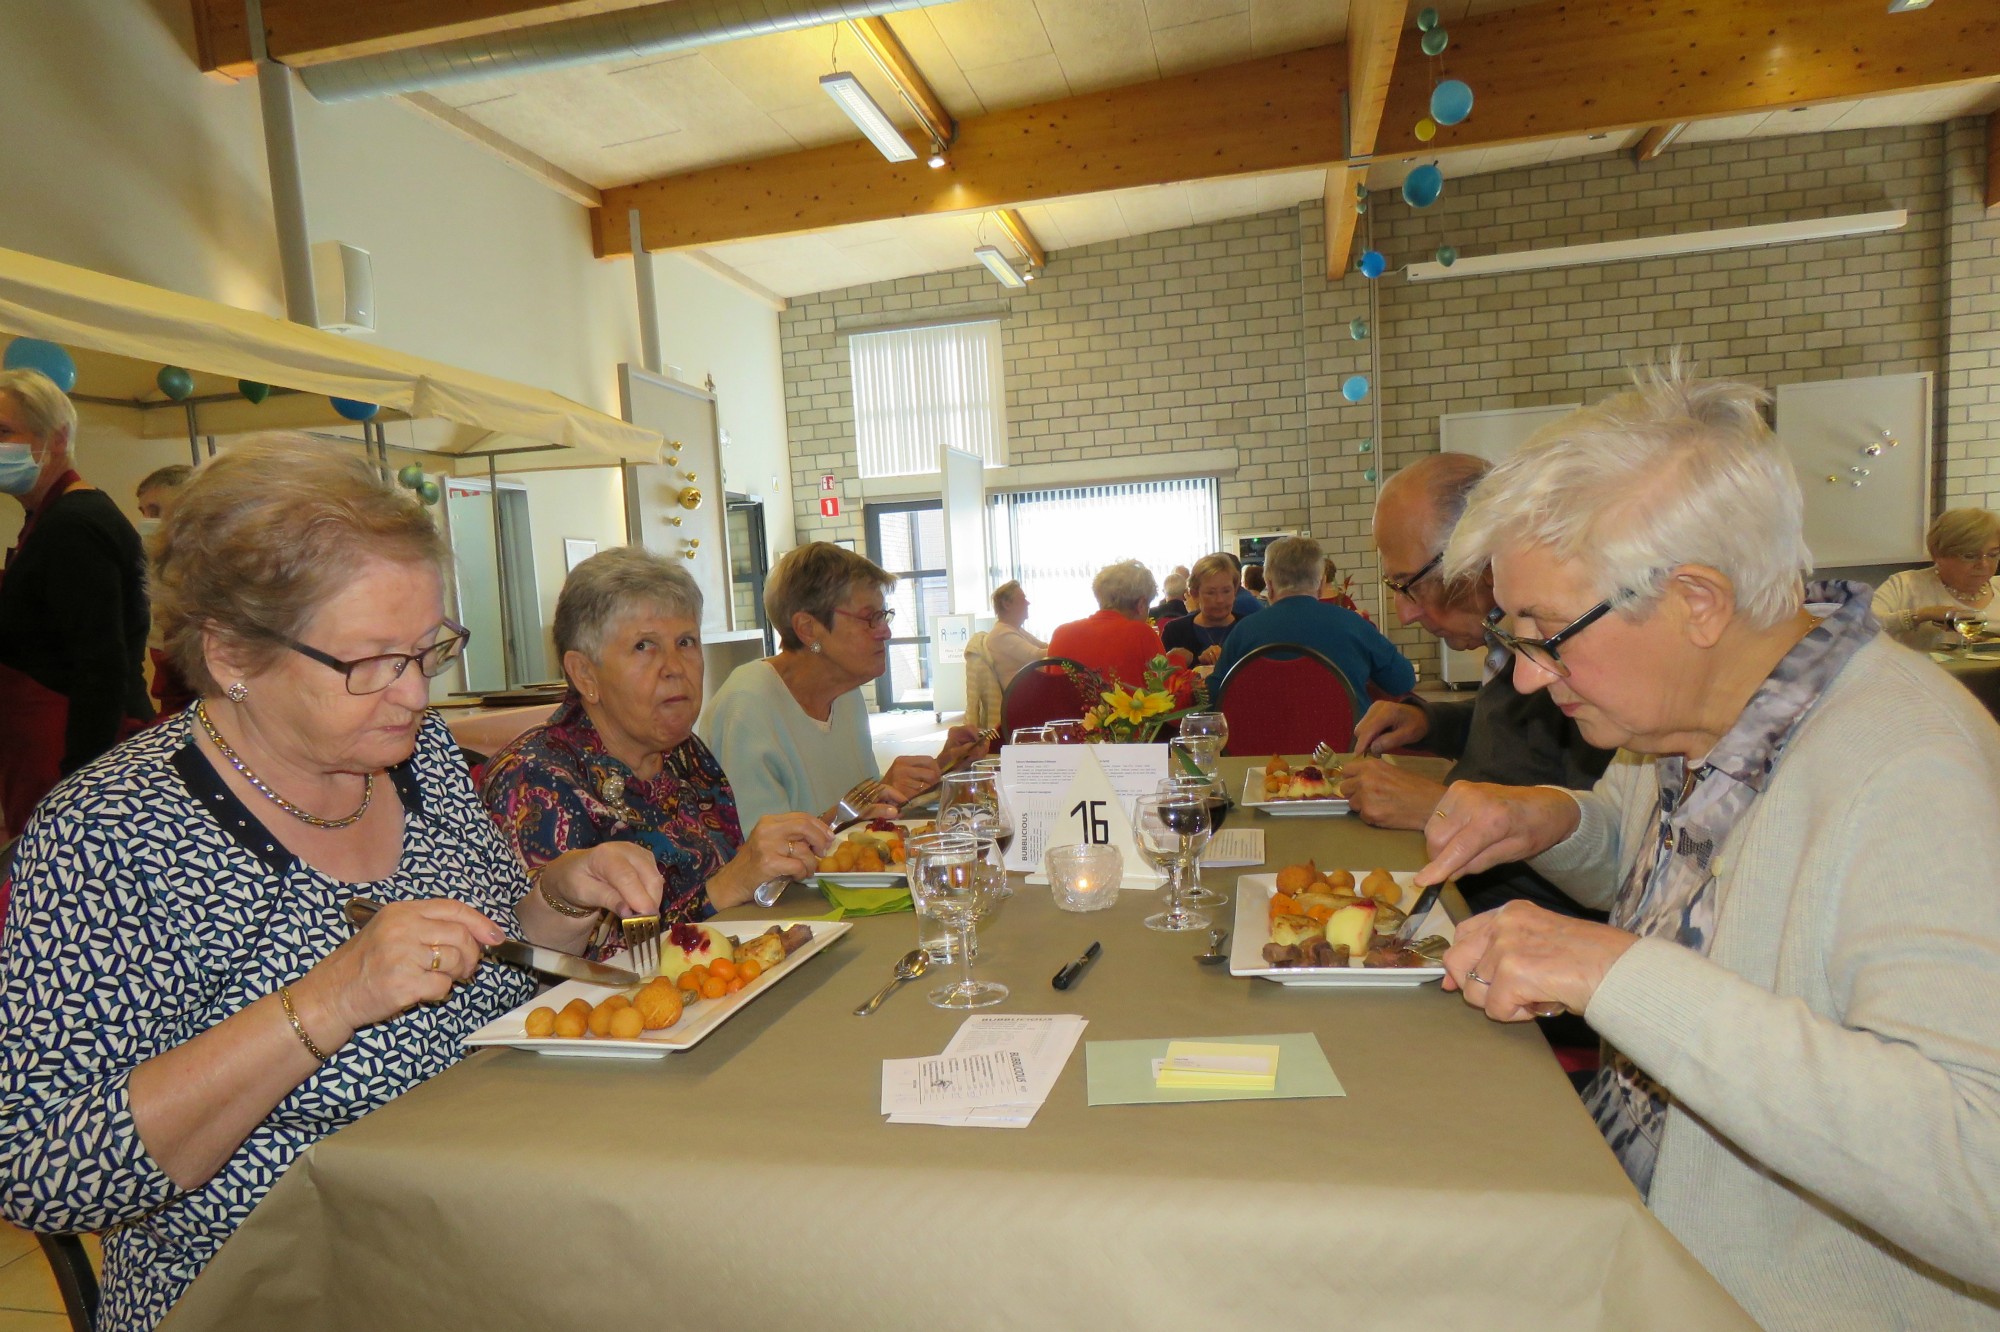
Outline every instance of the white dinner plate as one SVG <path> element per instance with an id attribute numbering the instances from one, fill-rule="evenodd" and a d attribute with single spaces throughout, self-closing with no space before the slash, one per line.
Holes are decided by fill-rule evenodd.
<path id="1" fill-rule="evenodd" d="M 1263 768 L 1253 767 L 1247 771 L 1241 804 L 1269 815 L 1283 817 L 1327 817 L 1347 814 L 1350 809 L 1350 802 L 1343 798 L 1273 800 L 1263 794 Z"/>
<path id="2" fill-rule="evenodd" d="M 1446 973 L 1443 967 L 1371 968 L 1357 965 L 1329 968 L 1272 968 L 1265 962 L 1261 951 L 1269 940 L 1269 903 L 1276 890 L 1276 874 L 1242 875 L 1237 882 L 1230 960 L 1231 975 L 1259 977 L 1286 985 L 1338 988 L 1410 987 L 1441 979 Z M 1412 936 L 1418 938 L 1433 934 L 1455 938 L 1454 924 L 1440 900 Z M 1408 909 L 1419 895 L 1412 885 L 1413 872 L 1397 872 L 1393 876 L 1404 892 L 1398 905 Z M 1370 870 L 1352 869 L 1357 884 Z"/>
<path id="3" fill-rule="evenodd" d="M 907 881 L 907 863 L 900 868 L 878 872 L 839 872 L 819 871 L 813 876 L 844 887 L 863 888 L 877 888 L 899 886 Z M 930 820 L 907 819 L 895 821 L 905 830 L 906 839 L 916 829 L 930 826 Z M 843 834 L 835 843 L 836 848 L 849 834 Z"/>
<path id="4" fill-rule="evenodd" d="M 766 932 L 774 924 L 785 930 L 798 923 L 810 924 L 814 937 L 736 994 L 688 1003 L 680 1020 L 672 1027 L 625 1040 L 590 1036 L 529 1038 L 525 1032 L 526 1017 L 534 1008 L 547 1006 L 559 1012 L 572 999 L 582 997 L 594 1005 L 617 993 L 636 994 L 639 987 L 615 987 L 568 980 L 486 1024 L 466 1039 L 467 1046 L 504 1046 L 546 1054 L 577 1057 L 662 1058 L 672 1052 L 691 1048 L 753 1000 L 852 927 L 848 922 L 757 921 L 711 922 L 737 943 Z"/>

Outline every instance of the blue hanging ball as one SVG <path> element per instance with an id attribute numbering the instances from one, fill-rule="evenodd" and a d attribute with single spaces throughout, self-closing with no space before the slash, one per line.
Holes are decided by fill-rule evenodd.
<path id="1" fill-rule="evenodd" d="M 1423 208 L 1435 204 L 1441 193 L 1444 179 L 1440 168 L 1434 164 L 1424 164 L 1413 169 L 1403 182 L 1402 193 L 1405 201 L 1413 207 Z"/>
<path id="2" fill-rule="evenodd" d="M 1342 395 L 1348 402 L 1358 404 L 1369 395 L 1369 381 L 1366 376 L 1354 375 L 1345 380 L 1342 386 Z"/>
<path id="3" fill-rule="evenodd" d="M 4 354 L 4 368 L 9 370 L 30 369 L 41 372 L 66 394 L 73 389 L 77 376 L 76 366 L 69 352 L 58 344 L 40 339 L 17 337 L 9 343 Z"/>
<path id="4" fill-rule="evenodd" d="M 1447 48 L 1449 41 L 1447 31 L 1439 27 L 1424 33 L 1420 41 L 1421 48 L 1426 56 L 1438 56 Z"/>
<path id="5" fill-rule="evenodd" d="M 1377 471 L 1373 468 L 1364 469 L 1364 479 L 1369 483 L 1374 483 L 1377 478 Z"/>
<path id="6" fill-rule="evenodd" d="M 156 384 L 165 396 L 175 402 L 181 402 L 191 396 L 194 390 L 194 382 L 192 376 L 186 369 L 175 366 L 165 366 L 156 373 Z"/>
<path id="7" fill-rule="evenodd" d="M 1363 276 L 1369 279 L 1379 278 L 1386 269 L 1387 263 L 1383 255 L 1376 251 L 1371 250 L 1363 252 L 1358 267 Z"/>
<path id="8" fill-rule="evenodd" d="M 1458 252 L 1454 246 L 1447 244 L 1439 246 L 1435 254 L 1436 260 L 1441 266 L 1448 268 L 1454 264 L 1458 257 Z"/>
<path id="9" fill-rule="evenodd" d="M 1419 12 L 1416 23 L 1420 31 L 1428 32 L 1436 28 L 1440 21 L 1440 16 L 1435 8 L 1426 7 Z"/>
<path id="10" fill-rule="evenodd" d="M 364 422 L 373 418 L 381 410 L 377 404 L 363 402 L 335 397 L 328 399 L 335 411 L 344 418 L 352 421 Z"/>
<path id="11" fill-rule="evenodd" d="M 1465 120 L 1473 108 L 1474 96 L 1470 86 L 1458 79 L 1446 79 L 1437 84 L 1433 90 L 1430 102 L 1431 117 L 1441 126 L 1453 126 Z"/>
<path id="12" fill-rule="evenodd" d="M 1357 317 L 1350 321 L 1349 330 L 1351 339 L 1358 341 L 1366 340 L 1369 335 L 1369 326 L 1365 319 Z"/>

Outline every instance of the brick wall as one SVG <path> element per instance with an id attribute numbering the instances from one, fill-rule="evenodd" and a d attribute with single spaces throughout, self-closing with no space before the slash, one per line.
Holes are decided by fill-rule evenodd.
<path id="1" fill-rule="evenodd" d="M 1984 126 L 1982 121 L 1680 147 L 1641 169 L 1621 153 L 1452 182 L 1439 203 L 1421 212 L 1380 191 L 1362 220 L 1363 236 L 1400 268 L 1448 241 L 1467 254 L 1906 207 L 1909 227 L 1886 235 L 1519 275 L 1432 282 L 1325 280 L 1321 204 L 1060 252 L 1036 284 L 1007 296 L 978 268 L 797 299 L 780 322 L 801 539 L 860 537 L 858 504 L 836 521 L 817 516 L 817 477 L 854 475 L 846 333 L 979 307 L 1003 311 L 1010 431 L 1015 462 L 1102 460 L 1102 481 L 1122 480 L 1131 458 L 1195 449 L 1233 449 L 1236 467 L 1220 472 L 1223 534 L 1307 528 L 1330 548 L 1372 609 L 1376 574 L 1368 529 L 1375 479 L 1436 447 L 1440 414 L 1599 399 L 1628 381 L 1629 367 L 1679 349 L 1704 373 L 1776 383 L 1926 370 L 1940 373 L 1941 496 L 1950 504 L 2000 500 L 2000 227 L 1979 208 Z M 1435 645 L 1417 631 L 1392 632 L 1426 673 L 1435 670 Z M 1338 389 L 1355 372 L 1374 377 L 1371 400 L 1352 407 Z M 1353 340 L 1349 320 L 1368 319 L 1372 341 Z"/>

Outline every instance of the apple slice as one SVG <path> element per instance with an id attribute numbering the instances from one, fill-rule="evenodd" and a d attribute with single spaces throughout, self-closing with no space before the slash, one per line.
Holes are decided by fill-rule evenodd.
<path id="1" fill-rule="evenodd" d="M 1344 907 L 1336 911 L 1325 923 L 1325 939 L 1334 947 L 1346 947 L 1351 958 L 1362 958 L 1369 952 L 1377 910 L 1375 903 L 1369 901 Z"/>

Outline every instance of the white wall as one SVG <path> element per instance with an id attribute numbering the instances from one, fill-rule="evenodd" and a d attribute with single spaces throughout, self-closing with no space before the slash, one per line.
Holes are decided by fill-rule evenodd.
<path id="1" fill-rule="evenodd" d="M 545 674 L 537 678 L 554 679 L 561 674 L 553 649 L 551 632 L 555 604 L 566 574 L 563 538 L 579 538 L 597 541 L 601 551 L 625 544 L 624 498 L 619 468 L 589 468 L 502 475 L 523 483 L 528 493 L 529 521 L 534 540 L 536 580 L 543 628 L 540 637 L 548 665 Z"/>

